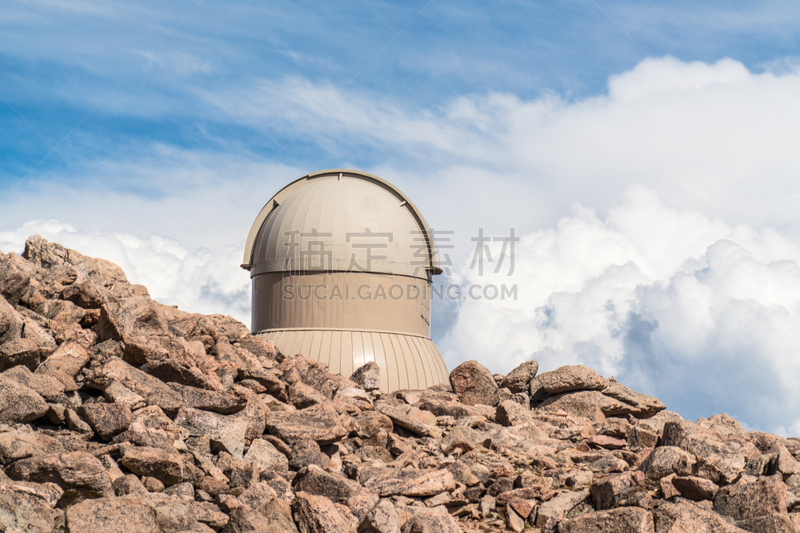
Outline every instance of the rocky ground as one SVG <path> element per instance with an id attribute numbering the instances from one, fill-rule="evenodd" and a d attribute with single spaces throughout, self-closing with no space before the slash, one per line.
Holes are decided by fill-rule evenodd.
<path id="1" fill-rule="evenodd" d="M 689 423 L 657 401 L 579 365 L 539 374 L 537 361 L 526 362 L 506 376 L 494 375 L 474 361 L 464 363 L 451 372 L 450 385 L 380 394 L 377 365 L 370 363 L 348 378 L 330 374 L 325 366 L 296 354 L 281 354 L 270 342 L 250 335 L 246 326 L 226 316 L 190 314 L 152 301 L 144 287 L 130 284 L 119 267 L 32 236 L 23 255 L 0 255 L 0 532 L 168 532 L 437 533 L 504 530 L 573 533 L 800 532 L 800 440 L 746 430 L 725 414 Z"/>

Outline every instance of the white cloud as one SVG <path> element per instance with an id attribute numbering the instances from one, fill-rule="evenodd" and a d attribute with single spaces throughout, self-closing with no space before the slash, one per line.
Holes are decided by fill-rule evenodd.
<path id="1" fill-rule="evenodd" d="M 385 153 L 390 160 L 402 157 L 402 171 L 396 163 L 385 164 L 407 179 L 414 175 L 435 176 L 435 182 L 464 182 L 461 187 L 425 191 L 434 197 L 428 216 L 434 224 L 456 205 L 462 213 L 507 204 L 511 189 L 536 205 L 526 212 L 511 209 L 512 218 L 534 228 L 552 224 L 576 201 L 606 212 L 632 182 L 652 187 L 669 205 L 690 206 L 733 223 L 787 227 L 800 234 L 797 214 L 800 207 L 800 164 L 792 141 L 800 135 L 800 71 L 795 63 L 759 73 L 751 72 L 740 62 L 726 58 L 715 63 L 687 62 L 668 57 L 645 59 L 634 68 L 609 78 L 607 94 L 570 102 L 550 93 L 529 100 L 503 93 L 465 95 L 429 108 L 412 108 L 365 93 L 301 79 L 265 80 L 232 93 L 248 114 L 244 115 L 226 99 L 205 95 L 233 120 L 249 123 L 251 116 L 290 137 L 301 132 L 306 141 L 313 139 L 329 153 L 346 160 L 357 150 Z M 465 168 L 483 174 L 485 181 L 464 179 Z M 476 191 L 459 204 L 463 195 L 477 185 Z"/>
<path id="2" fill-rule="evenodd" d="M 178 306 L 182 309 L 193 312 L 227 314 L 249 325 L 249 299 L 250 287 L 248 274 L 238 266 L 241 261 L 241 246 L 223 246 L 213 251 L 203 248 L 188 251 L 176 240 L 156 234 L 143 239 L 132 233 L 117 233 L 105 231 L 84 232 L 56 220 L 35 220 L 13 229 L 0 231 L 0 251 L 22 253 L 25 241 L 30 235 L 39 234 L 51 241 L 79 251 L 85 255 L 105 258 L 121 266 L 131 282 L 145 285 L 153 298 L 165 304 Z"/>
<path id="3" fill-rule="evenodd" d="M 463 302 L 455 326 L 441 344 L 450 365 L 474 357 L 496 371 L 507 371 L 530 357 L 538 357 L 544 370 L 580 362 L 657 396 L 671 408 L 691 417 L 706 416 L 725 409 L 757 428 L 771 430 L 800 429 L 800 394 L 796 386 L 800 371 L 796 354 L 800 335 L 800 247 L 773 230 L 729 225 L 696 211 L 680 211 L 663 205 L 652 190 L 634 185 L 603 219 L 587 208 L 576 206 L 574 214 L 560 220 L 555 228 L 532 232 L 517 244 L 515 274 L 486 272 L 482 277 L 466 263 L 461 266 L 462 284 L 517 284 L 519 298 L 515 301 L 495 299 Z M 645 247 L 642 237 L 650 227 L 663 227 L 660 247 Z"/>

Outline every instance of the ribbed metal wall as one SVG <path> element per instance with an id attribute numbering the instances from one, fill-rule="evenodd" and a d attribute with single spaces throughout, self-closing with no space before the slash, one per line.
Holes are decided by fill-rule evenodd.
<path id="1" fill-rule="evenodd" d="M 284 354 L 300 354 L 328 365 L 330 372 L 349 376 L 359 367 L 370 361 L 376 362 L 382 370 L 381 375 L 381 391 L 388 392 L 403 389 L 423 389 L 438 384 L 448 382 L 448 373 L 441 356 L 431 339 L 418 336 L 376 332 L 336 330 L 277 330 L 258 334 L 275 343 Z"/>

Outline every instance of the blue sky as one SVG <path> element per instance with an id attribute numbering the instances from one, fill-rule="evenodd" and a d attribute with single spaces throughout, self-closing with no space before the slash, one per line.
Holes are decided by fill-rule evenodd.
<path id="1" fill-rule="evenodd" d="M 288 120 L 275 124 L 252 115 L 247 103 L 232 95 L 265 80 L 299 79 L 328 84 L 337 92 L 357 93 L 419 109 L 434 109 L 453 96 L 505 91 L 526 99 L 552 92 L 570 99 L 605 93 L 608 76 L 631 68 L 645 58 L 670 55 L 682 60 L 712 62 L 731 56 L 755 72 L 797 54 L 798 5 L 793 2 L 698 4 L 693 2 L 501 2 L 350 2 L 324 6 L 298 2 L 241 3 L 185 2 L 164 3 L 123 1 L 94 5 L 88 2 L 11 2 L 1 15 L 2 119 L 3 190 L 9 190 L 27 176 L 34 181 L 78 179 L 59 157 L 51 156 L 37 167 L 53 146 L 80 173 L 84 159 L 107 158 L 140 142 L 156 142 L 191 150 L 235 150 L 302 167 L 323 168 L 339 161 L 342 156 L 303 134 L 315 129 L 315 121 Z M 379 150 L 350 138 L 344 143 L 353 165 L 368 166 L 398 157 L 391 145 Z M 121 180 L 112 186 L 144 194 L 158 194 L 158 186 Z M 238 110 L 241 120 L 229 120 Z"/>
<path id="2" fill-rule="evenodd" d="M 539 357 L 545 370 L 566 363 L 584 363 L 660 398 L 690 419 L 724 410 L 761 429 L 800 434 L 800 403 L 796 324 L 800 316 L 800 169 L 796 140 L 800 134 L 800 5 L 794 2 L 445 2 L 173 2 L 6 2 L 0 17 L 0 250 L 19 252 L 26 236 L 37 232 L 89 254 L 113 259 L 162 301 L 200 312 L 226 312 L 246 321 L 249 313 L 248 278 L 238 267 L 245 234 L 261 206 L 282 185 L 313 170 L 341 167 L 360 168 L 391 180 L 412 197 L 434 227 L 456 231 L 453 282 L 482 282 L 469 267 L 471 237 L 482 227 L 489 234 L 506 234 L 512 226 L 521 237 L 515 278 L 521 298 L 514 302 L 441 302 L 434 304 L 434 337 L 450 366 L 474 357 L 496 371 L 507 371 L 530 357 Z"/>

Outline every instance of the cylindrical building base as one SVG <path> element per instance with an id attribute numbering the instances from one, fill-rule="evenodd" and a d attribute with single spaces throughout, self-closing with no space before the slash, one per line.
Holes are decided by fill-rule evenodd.
<path id="1" fill-rule="evenodd" d="M 449 377 L 443 360 L 432 340 L 427 337 L 384 332 L 329 329 L 283 329 L 262 331 L 257 335 L 270 339 L 284 354 L 301 354 L 311 359 L 327 364 L 330 372 L 350 376 L 356 369 L 370 361 L 376 362 L 380 366 L 381 391 L 385 393 L 403 389 L 424 389 L 434 385 L 448 383 Z"/>

